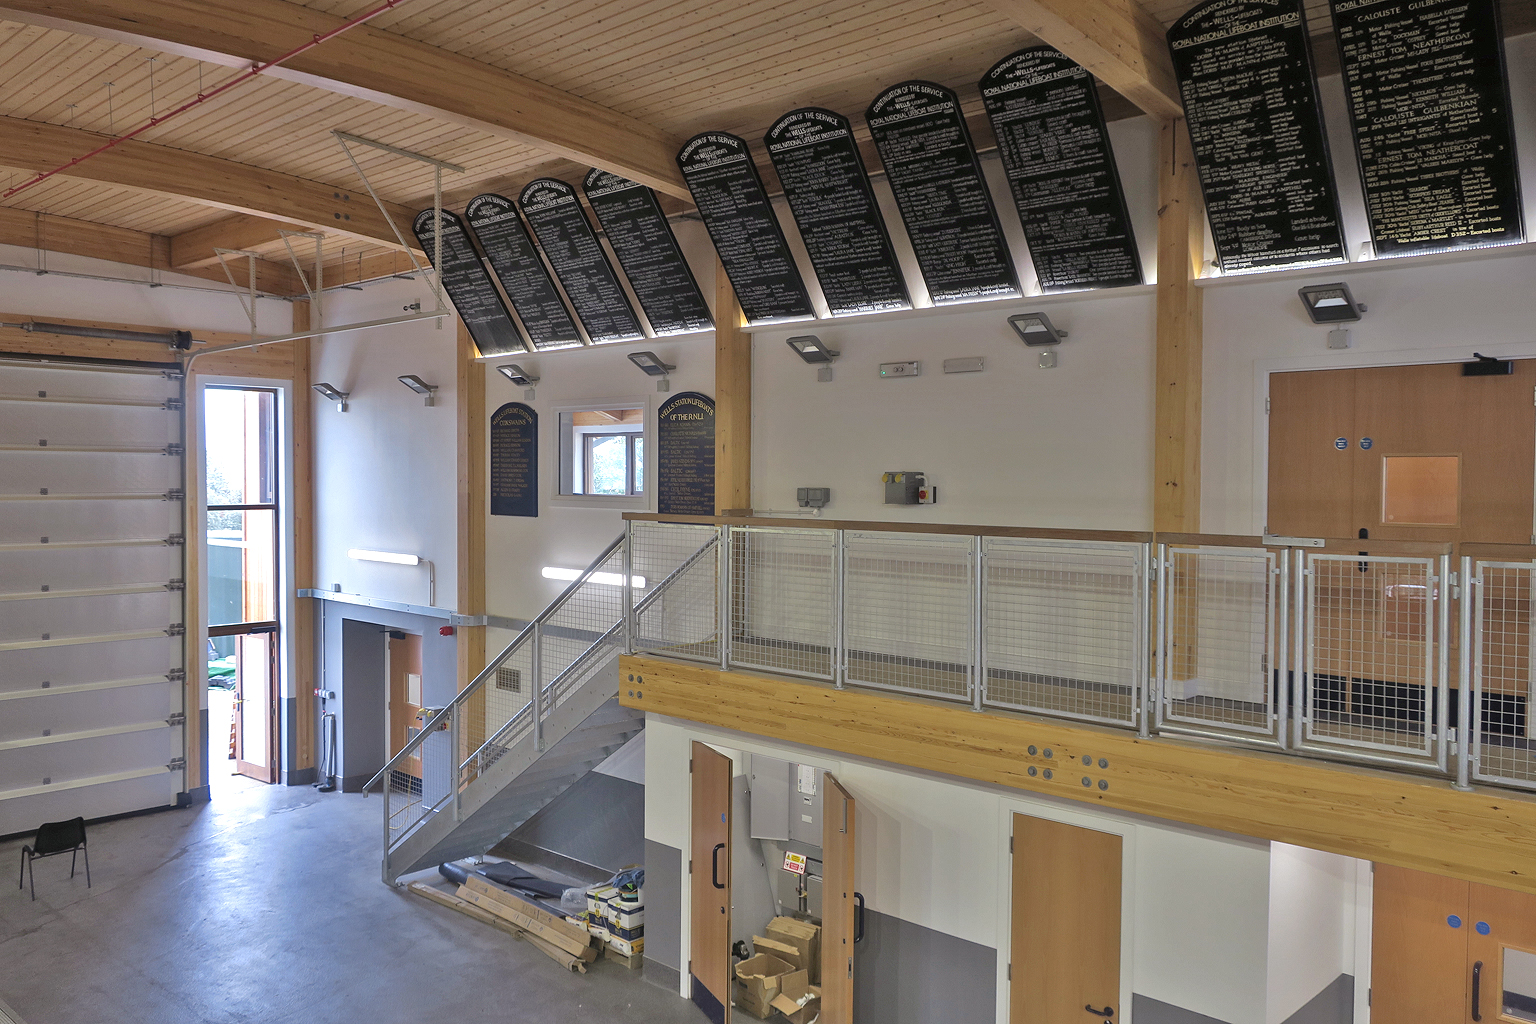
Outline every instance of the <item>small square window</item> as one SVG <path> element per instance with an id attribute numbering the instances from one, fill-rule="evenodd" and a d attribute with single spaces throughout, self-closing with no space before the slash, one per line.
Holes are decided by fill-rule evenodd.
<path id="1" fill-rule="evenodd" d="M 564 412 L 560 414 L 560 494 L 623 498 L 643 495 L 645 478 L 644 406 L 634 406 Z"/>
<path id="2" fill-rule="evenodd" d="M 1390 525 L 1433 526 L 1456 527 L 1459 523 L 1459 456 L 1418 455 L 1382 456 L 1382 523 Z"/>

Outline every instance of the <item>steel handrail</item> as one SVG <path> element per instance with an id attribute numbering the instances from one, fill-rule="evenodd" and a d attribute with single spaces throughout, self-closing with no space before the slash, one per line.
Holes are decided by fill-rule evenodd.
<path id="1" fill-rule="evenodd" d="M 466 702 L 516 650 L 525 641 L 572 597 L 625 541 L 625 534 L 621 533 L 613 542 L 608 545 L 570 585 L 548 605 L 451 701 L 423 725 L 420 732 L 383 766 L 361 789 L 364 794 L 425 742 L 426 738 L 448 718 L 454 708 Z"/>
<path id="2" fill-rule="evenodd" d="M 625 622 L 621 619 L 573 659 L 571 663 L 540 689 L 542 695 L 552 697 L 558 687 L 584 664 L 595 651 L 609 643 L 615 635 L 622 635 Z M 715 535 L 709 538 L 704 544 L 643 597 L 634 607 L 633 614 L 638 616 L 648 609 L 676 579 L 693 567 L 701 558 L 717 544 L 719 537 Z M 489 746 L 496 745 L 524 718 L 532 716 L 533 702 L 528 702 L 459 766 L 460 773 Z M 544 708 L 553 709 L 549 701 L 544 701 Z"/>

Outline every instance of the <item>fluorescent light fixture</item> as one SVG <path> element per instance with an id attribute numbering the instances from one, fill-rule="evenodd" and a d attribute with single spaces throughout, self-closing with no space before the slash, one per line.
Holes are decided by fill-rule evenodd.
<path id="1" fill-rule="evenodd" d="M 830 363 L 840 355 L 839 351 L 831 350 L 816 336 L 799 336 L 787 339 L 787 343 L 807 364 L 825 364 Z"/>
<path id="2" fill-rule="evenodd" d="M 538 382 L 541 378 L 528 374 L 519 364 L 508 364 L 495 367 L 497 371 L 504 375 L 514 384 L 521 387 L 530 387 Z"/>
<path id="3" fill-rule="evenodd" d="M 425 396 L 425 405 L 429 407 L 434 406 L 434 394 L 439 386 L 428 384 L 416 375 L 404 375 L 396 378 L 415 393 Z"/>
<path id="4" fill-rule="evenodd" d="M 349 549 L 348 553 L 349 557 L 358 560 L 381 562 L 412 566 L 420 564 L 422 560 L 419 555 L 364 549 Z"/>
<path id="5" fill-rule="evenodd" d="M 1015 315 L 1008 317 L 1008 323 L 1027 346 L 1042 346 L 1058 344 L 1068 336 L 1068 332 L 1055 327 L 1044 312 L 1035 312 Z"/>
<path id="6" fill-rule="evenodd" d="M 337 403 L 338 411 L 346 412 L 349 393 L 340 391 L 329 383 L 322 382 L 312 385 L 313 390 L 320 394 L 327 400 Z"/>
<path id="7" fill-rule="evenodd" d="M 1305 286 L 1299 289 L 1298 294 L 1302 300 L 1309 316 L 1314 323 L 1327 324 L 1359 321 L 1368 307 L 1355 301 L 1347 285 L 1341 282 L 1332 284 Z"/>
<path id="8" fill-rule="evenodd" d="M 542 570 L 542 576 L 547 579 L 567 581 L 574 581 L 580 578 L 583 570 L 546 566 Z M 624 578 L 622 574 L 599 572 L 593 572 L 589 578 L 591 582 L 622 587 Z M 645 578 L 641 576 L 631 576 L 632 586 L 638 589 L 643 588 L 647 585 Z"/>

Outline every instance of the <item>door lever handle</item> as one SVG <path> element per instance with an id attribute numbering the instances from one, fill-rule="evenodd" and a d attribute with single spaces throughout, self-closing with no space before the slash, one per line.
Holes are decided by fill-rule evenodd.
<path id="1" fill-rule="evenodd" d="M 1090 1004 L 1086 1004 L 1085 1010 L 1094 1015 L 1107 1018 L 1112 1017 L 1114 1012 L 1112 1006 L 1107 1005 L 1103 1010 L 1096 1009 Z"/>
<path id="2" fill-rule="evenodd" d="M 1482 1020 L 1480 1012 L 1480 986 L 1483 961 L 1476 961 L 1473 967 L 1472 976 L 1472 1020 L 1478 1022 Z"/>

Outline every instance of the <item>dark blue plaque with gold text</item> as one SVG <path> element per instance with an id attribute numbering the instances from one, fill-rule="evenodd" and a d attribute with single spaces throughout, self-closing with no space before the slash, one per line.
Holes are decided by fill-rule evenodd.
<path id="1" fill-rule="evenodd" d="M 490 421 L 490 462 L 489 485 L 492 515 L 534 517 L 538 516 L 538 417 L 536 411 L 523 403 L 506 403 L 495 411 Z"/>
<path id="2" fill-rule="evenodd" d="M 668 399 L 657 413 L 658 436 L 657 467 L 658 513 L 666 515 L 696 515 L 713 516 L 715 512 L 715 404 L 712 398 L 696 392 L 685 392 Z"/>
<path id="3" fill-rule="evenodd" d="M 441 223 L 441 265 L 438 269 L 443 287 L 482 355 L 502 355 L 527 351 L 512 317 L 485 268 L 459 217 L 443 209 Z M 438 233 L 432 229 L 433 212 L 425 209 L 413 221 L 413 232 L 430 262 L 435 252 Z"/>

